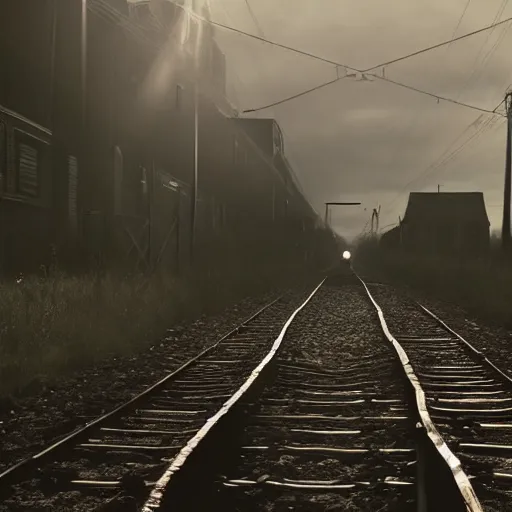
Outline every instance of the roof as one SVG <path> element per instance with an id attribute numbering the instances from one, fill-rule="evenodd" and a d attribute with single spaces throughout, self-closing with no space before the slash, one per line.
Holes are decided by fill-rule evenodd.
<path id="1" fill-rule="evenodd" d="M 400 226 L 396 226 L 388 230 L 381 235 L 381 239 L 385 239 L 395 237 L 399 237 L 400 231 Z"/>
<path id="2" fill-rule="evenodd" d="M 486 211 L 483 193 L 479 192 L 440 192 L 424 193 L 415 192 L 410 193 L 408 203 L 403 222 L 406 223 L 427 221 L 434 222 L 445 222 L 448 218 L 455 221 L 480 222 L 490 225 Z"/>

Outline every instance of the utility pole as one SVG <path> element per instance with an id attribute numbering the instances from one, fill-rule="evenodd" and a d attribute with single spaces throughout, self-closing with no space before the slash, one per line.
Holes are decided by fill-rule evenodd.
<path id="1" fill-rule="evenodd" d="M 373 209 L 371 220 L 371 228 L 372 234 L 378 234 L 379 229 L 380 213 L 381 206 L 379 205 L 378 209 L 376 208 Z M 375 220 L 375 224 L 374 226 L 374 222 Z"/>
<path id="2" fill-rule="evenodd" d="M 85 176 L 89 160 L 87 129 L 87 82 L 88 78 L 87 73 L 88 47 L 88 0 L 82 0 L 81 5 L 80 28 L 80 122 L 79 132 L 81 137 L 76 148 L 78 156 L 77 213 L 79 230 L 81 230 L 84 222 L 84 211 L 83 188 L 79 186 L 81 176 Z M 102 237 L 100 253 L 104 250 L 105 246 L 103 235 Z"/>
<path id="3" fill-rule="evenodd" d="M 512 125 L 512 92 L 507 92 L 505 98 L 505 103 L 507 118 L 506 161 L 505 175 L 504 196 L 502 231 L 502 246 L 503 250 L 507 251 L 510 249 L 511 239 L 511 175 L 511 147 Z"/>
<path id="4" fill-rule="evenodd" d="M 329 223 L 328 224 L 329 218 L 329 207 L 334 205 L 339 206 L 352 206 L 361 205 L 361 202 L 326 202 L 325 205 L 325 223 L 326 227 Z"/>
<path id="5" fill-rule="evenodd" d="M 87 93 L 87 51 L 88 33 L 87 4 L 87 0 L 82 0 L 81 21 L 81 117 L 83 130 L 85 131 L 86 121 Z"/>
<path id="6" fill-rule="evenodd" d="M 191 215 L 190 238 L 190 258 L 192 264 L 193 262 L 194 256 L 195 240 L 196 228 L 197 206 L 198 174 L 198 137 L 199 133 L 198 126 L 199 128 L 198 95 L 198 90 L 197 77 L 194 88 L 194 138 L 193 161 L 192 186 L 191 187 Z"/>

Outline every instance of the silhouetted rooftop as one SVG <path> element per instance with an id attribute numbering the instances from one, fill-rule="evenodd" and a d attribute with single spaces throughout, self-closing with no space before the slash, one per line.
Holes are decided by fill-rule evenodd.
<path id="1" fill-rule="evenodd" d="M 485 222 L 490 225 L 485 207 L 484 197 L 482 192 L 432 192 L 426 193 L 414 192 L 410 193 L 407 207 L 404 218 L 404 223 L 421 221 L 445 222 L 450 219 L 456 221 Z"/>

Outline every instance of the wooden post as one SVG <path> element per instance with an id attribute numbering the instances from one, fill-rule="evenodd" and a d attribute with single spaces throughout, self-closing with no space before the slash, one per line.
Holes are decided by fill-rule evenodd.
<path id="1" fill-rule="evenodd" d="M 191 217 L 190 240 L 190 261 L 192 264 L 194 257 L 195 238 L 196 226 L 197 207 L 198 173 L 198 137 L 199 133 L 198 100 L 198 86 L 196 81 L 194 88 L 194 138 L 193 161 L 192 186 L 191 189 Z"/>
<path id="2" fill-rule="evenodd" d="M 147 206 L 148 228 L 148 235 L 147 258 L 147 264 L 148 268 L 151 268 L 152 250 L 152 224 L 153 204 L 152 206 L 153 198 L 154 185 L 155 163 L 153 159 L 151 165 L 149 172 L 147 174 L 147 191 L 148 189 L 147 198 Z"/>
<path id="3" fill-rule="evenodd" d="M 275 185 L 273 185 L 272 190 L 272 220 L 274 223 L 276 219 L 275 212 L 276 194 Z"/>
<path id="4" fill-rule="evenodd" d="M 511 243 L 511 187 L 512 183 L 511 174 L 511 158 L 512 114 L 512 110 L 511 103 L 512 93 L 506 93 L 505 101 L 507 116 L 506 163 L 505 174 L 504 197 L 502 231 L 502 246 L 503 250 L 509 250 Z"/>
<path id="5" fill-rule="evenodd" d="M 178 186 L 177 190 L 178 194 L 177 204 L 176 227 L 176 268 L 178 275 L 180 271 L 180 232 L 181 210 L 181 186 Z"/>

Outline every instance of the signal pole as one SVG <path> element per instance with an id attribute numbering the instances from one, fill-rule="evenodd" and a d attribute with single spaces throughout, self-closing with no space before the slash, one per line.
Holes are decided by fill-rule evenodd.
<path id="1" fill-rule="evenodd" d="M 191 190 L 191 213 L 190 236 L 190 262 L 193 263 L 194 259 L 194 254 L 196 233 L 197 203 L 198 179 L 198 159 L 199 155 L 198 152 L 199 120 L 198 84 L 196 80 L 194 87 L 194 137 L 193 160 L 193 166 Z"/>
<path id="2" fill-rule="evenodd" d="M 502 246 L 503 250 L 507 251 L 510 249 L 511 241 L 511 187 L 512 183 L 511 154 L 512 118 L 512 92 L 507 92 L 505 99 L 505 104 L 507 116 L 507 129 L 506 152 L 505 184 L 504 189 L 504 202 L 503 211 L 502 234 Z"/>
<path id="3" fill-rule="evenodd" d="M 378 209 L 376 208 L 373 209 L 371 220 L 371 228 L 372 234 L 378 234 L 379 230 L 380 212 L 381 206 L 379 205 Z"/>
<path id="4" fill-rule="evenodd" d="M 338 206 L 350 206 L 361 205 L 361 202 L 326 202 L 325 205 L 325 225 L 327 226 L 329 222 L 329 206 L 337 205 Z"/>

